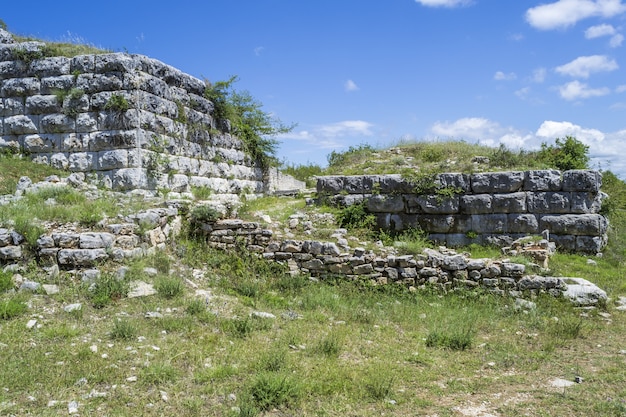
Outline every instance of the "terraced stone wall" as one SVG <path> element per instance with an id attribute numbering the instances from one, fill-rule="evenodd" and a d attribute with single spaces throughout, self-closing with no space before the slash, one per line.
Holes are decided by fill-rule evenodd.
<path id="1" fill-rule="evenodd" d="M 562 172 L 554 170 L 498 172 L 467 174 L 447 173 L 438 175 L 434 178 L 432 191 L 427 194 L 415 192 L 415 184 L 398 175 L 329 176 L 318 178 L 317 189 L 320 198 L 342 206 L 363 203 L 369 212 L 376 215 L 378 226 L 384 230 L 399 231 L 417 227 L 426 232 L 431 240 L 453 247 L 464 246 L 472 243 L 506 245 L 521 237 L 549 232 L 549 239 L 562 249 L 569 251 L 592 253 L 600 252 L 607 242 L 608 221 L 600 212 L 602 201 L 606 196 L 600 189 L 602 181 L 601 173 L 593 170 L 574 170 Z"/>
<path id="2" fill-rule="evenodd" d="M 0 35 L 0 150 L 22 152 L 36 161 L 75 172 L 84 172 L 108 187 L 118 190 L 144 189 L 149 190 L 165 189 L 172 192 L 189 192 L 192 186 L 206 186 L 218 193 L 263 192 L 263 171 L 244 151 L 242 141 L 229 134 L 229 123 L 218 124 L 213 117 L 213 103 L 203 97 L 206 83 L 155 59 L 140 55 L 121 53 L 68 57 L 45 57 L 46 44 L 38 42 L 17 43 L 6 31 Z"/>

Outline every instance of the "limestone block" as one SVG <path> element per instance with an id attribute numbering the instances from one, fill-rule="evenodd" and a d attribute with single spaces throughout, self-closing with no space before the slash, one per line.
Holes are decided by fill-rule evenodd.
<path id="1" fill-rule="evenodd" d="M 138 89 L 152 94 L 163 99 L 172 100 L 172 96 L 167 82 L 160 78 L 144 73 L 138 75 L 130 74 L 125 74 L 123 88 L 129 90 Z"/>
<path id="2" fill-rule="evenodd" d="M 64 153 L 55 153 L 50 156 L 50 165 L 55 168 L 65 170 L 69 169 L 69 162 L 68 155 Z"/>
<path id="3" fill-rule="evenodd" d="M 70 67 L 71 59 L 66 57 L 52 57 L 36 60 L 31 63 L 30 69 L 33 74 L 38 78 L 71 74 L 70 73 Z"/>
<path id="4" fill-rule="evenodd" d="M 434 236 L 433 240 L 444 244 L 449 247 L 461 247 L 466 246 L 470 244 L 481 244 L 482 240 L 481 234 L 474 237 L 470 237 L 465 233 L 449 233 L 447 234 L 438 236 Z"/>
<path id="5" fill-rule="evenodd" d="M 487 260 L 483 259 L 469 259 L 467 265 L 467 269 L 471 271 L 472 270 L 480 270 L 486 268 L 487 264 Z"/>
<path id="6" fill-rule="evenodd" d="M 75 119 L 64 114 L 49 114 L 42 117 L 40 123 L 41 133 L 64 133 L 75 132 L 76 126 Z"/>
<path id="7" fill-rule="evenodd" d="M 537 234 L 540 232 L 539 227 L 539 223 L 536 215 L 528 213 L 521 213 L 519 214 L 516 213 L 508 215 L 507 225 L 508 227 L 508 232 L 513 233 L 533 234 Z"/>
<path id="8" fill-rule="evenodd" d="M 40 79 L 33 77 L 29 77 L 25 78 L 12 78 L 3 81 L 0 91 L 0 95 L 3 97 L 25 97 L 31 95 L 39 94 L 40 90 Z"/>
<path id="9" fill-rule="evenodd" d="M 404 193 L 409 194 L 413 192 L 413 186 L 408 182 L 404 180 L 400 174 L 390 174 L 388 175 L 382 175 L 379 177 L 380 191 L 381 194 L 393 194 L 395 193 L 400 194 Z"/>
<path id="10" fill-rule="evenodd" d="M 181 174 L 175 174 L 169 176 L 168 181 L 168 189 L 174 192 L 185 192 L 189 190 L 189 179 L 187 175 Z"/>
<path id="11" fill-rule="evenodd" d="M 575 251 L 583 253 L 594 254 L 600 253 L 606 245 L 608 240 L 606 235 L 601 236 L 576 236 L 575 245 Z"/>
<path id="12" fill-rule="evenodd" d="M 98 120 L 98 124 L 99 130 L 126 130 L 133 129 L 139 126 L 144 127 L 144 125 L 149 129 L 147 130 L 155 131 L 154 127 L 149 123 L 146 124 L 143 118 L 146 114 L 153 119 L 154 117 L 147 112 L 143 113 L 132 110 L 128 110 L 124 112 L 106 110 L 99 113 Z"/>
<path id="13" fill-rule="evenodd" d="M 141 168 L 127 168 L 125 169 L 120 169 L 114 172 L 112 178 L 112 187 L 117 190 L 124 190 L 143 189 L 147 188 L 148 182 L 148 178 L 145 170 Z"/>
<path id="14" fill-rule="evenodd" d="M 499 172 L 481 173 L 471 174 L 471 187 L 473 192 L 477 194 L 488 193 L 506 193 L 519 191 L 523 185 L 525 174 L 524 172 L 510 171 L 512 172 Z"/>
<path id="15" fill-rule="evenodd" d="M 83 151 L 87 151 L 88 139 L 82 136 L 83 135 L 79 136 L 73 133 L 68 134 L 62 134 L 58 135 L 60 140 L 60 149 L 64 151 L 76 152 Z"/>
<path id="16" fill-rule="evenodd" d="M 13 244 L 13 239 L 10 230 L 5 228 L 0 228 L 0 247 L 8 246 Z"/>
<path id="17" fill-rule="evenodd" d="M 580 278 L 562 278 L 566 289 L 562 292 L 565 297 L 578 306 L 595 306 L 599 304 L 605 304 L 608 299 L 606 292 L 587 280 Z"/>
<path id="18" fill-rule="evenodd" d="M 165 116 L 171 119 L 174 119 L 181 116 L 178 113 L 178 108 L 177 104 L 173 101 L 164 99 L 160 97 L 150 93 L 142 91 L 140 95 L 140 106 L 142 109 L 161 116 Z"/>
<path id="19" fill-rule="evenodd" d="M 120 72 L 124 73 L 128 72 L 132 72 L 141 67 L 141 62 L 132 55 L 125 53 L 110 53 L 108 54 L 103 54 L 95 55 L 95 72 L 99 73 Z"/>
<path id="20" fill-rule="evenodd" d="M 214 104 L 209 100 L 205 98 L 201 95 L 190 93 L 189 98 L 188 106 L 195 110 L 205 114 L 211 114 L 214 110 Z M 177 87 L 170 87 L 171 91 Z"/>
<path id="21" fill-rule="evenodd" d="M 97 131 L 98 113 L 83 113 L 78 114 L 76 118 L 76 133 L 84 133 L 93 132 Z"/>
<path id="22" fill-rule="evenodd" d="M 563 191 L 572 191 L 597 192 L 599 191 L 602 183 L 602 176 L 600 172 L 592 170 L 571 170 L 563 172 Z"/>
<path id="23" fill-rule="evenodd" d="M 76 80 L 76 87 L 84 91 L 85 93 L 90 94 L 106 91 L 115 91 L 122 90 L 123 86 L 123 74 L 120 72 L 110 72 L 105 74 L 99 74 L 85 73 L 78 76 Z"/>
<path id="24" fill-rule="evenodd" d="M 38 116 L 27 116 L 19 115 L 17 116 L 6 117 L 4 120 L 4 131 L 5 135 L 16 135 L 31 134 L 39 132 L 36 126 L 38 121 Z"/>
<path id="25" fill-rule="evenodd" d="M 62 75 L 58 76 L 53 76 L 42 78 L 40 84 L 40 94 L 51 95 L 60 90 L 69 91 L 75 85 L 74 76 L 72 75 Z"/>
<path id="26" fill-rule="evenodd" d="M 466 214 L 488 214 L 493 212 L 492 206 L 492 202 L 493 198 L 490 194 L 477 194 L 475 195 L 464 195 L 460 196 L 460 212 Z"/>
<path id="27" fill-rule="evenodd" d="M 557 214 L 570 212 L 570 199 L 571 193 L 567 192 L 537 192 L 535 193 L 529 193 L 528 198 L 528 211 L 532 213 L 552 213 Z"/>
<path id="28" fill-rule="evenodd" d="M 22 255 L 22 250 L 21 246 L 3 246 L 5 247 L 0 247 L 0 260 L 17 260 L 21 259 Z"/>
<path id="29" fill-rule="evenodd" d="M 442 268 L 450 271 L 456 271 L 466 269 L 468 263 L 466 257 L 460 254 L 447 256 L 443 257 Z"/>
<path id="30" fill-rule="evenodd" d="M 379 194 L 370 196 L 366 201 L 368 211 L 374 213 L 380 212 L 391 213 L 398 213 L 404 211 L 404 203 L 403 199 L 401 195 L 381 195 Z"/>
<path id="31" fill-rule="evenodd" d="M 458 213 L 460 209 L 460 199 L 458 195 L 448 197 L 437 195 L 417 195 L 417 200 L 422 212 L 429 214 L 451 214 Z"/>
<path id="32" fill-rule="evenodd" d="M 523 277 L 525 270 L 525 265 L 521 264 L 506 262 L 501 263 L 501 276 L 510 277 Z"/>
<path id="33" fill-rule="evenodd" d="M 23 147 L 26 152 L 32 153 L 53 152 L 59 148 L 59 144 L 57 139 L 54 134 L 50 136 L 44 135 L 40 135 L 37 134 L 33 135 L 28 135 L 23 138 Z"/>
<path id="34" fill-rule="evenodd" d="M 90 54 L 88 55 L 81 55 L 71 58 L 70 69 L 71 72 L 84 73 L 91 73 L 95 71 L 95 55 Z"/>
<path id="35" fill-rule="evenodd" d="M 107 170 L 123 168 L 128 168 L 128 151 L 124 149 L 115 150 L 103 151 L 97 153 L 97 170 Z"/>
<path id="36" fill-rule="evenodd" d="M 100 151 L 112 149 L 121 149 L 136 148 L 142 139 L 142 134 L 134 130 L 112 130 L 110 131 L 103 131 L 95 132 L 93 136 L 91 136 L 89 143 L 89 151 Z"/>
<path id="37" fill-rule="evenodd" d="M 326 195 L 330 194 L 332 195 L 340 193 L 343 189 L 343 185 L 344 177 L 338 176 L 325 176 L 323 177 L 318 177 L 317 184 L 317 193 L 322 195 Z"/>
<path id="38" fill-rule="evenodd" d="M 573 214 L 567 214 L 563 215 L 550 215 L 542 216 L 540 220 L 540 230 L 546 229 L 555 234 L 560 235 L 572 235 L 577 236 L 581 235 L 594 236 L 604 235 L 607 231 L 608 223 L 607 219 L 603 216 L 598 214 L 583 214 L 579 215 Z"/>
<path id="39" fill-rule="evenodd" d="M 477 233 L 503 233 L 507 231 L 508 220 L 506 214 L 477 214 L 471 216 L 472 226 L 472 230 Z"/>
<path id="40" fill-rule="evenodd" d="M 435 178 L 435 184 L 438 189 L 447 188 L 453 188 L 462 193 L 466 193 L 471 191 L 470 176 L 466 174 L 456 173 L 444 173 L 438 174 Z"/>
<path id="41" fill-rule="evenodd" d="M 364 264 L 353 267 L 353 273 L 356 275 L 362 275 L 369 274 L 375 271 L 372 265 L 368 263 L 367 263 L 365 264 Z M 413 271 L 415 274 L 415 271 L 412 267 Z"/>
<path id="42" fill-rule="evenodd" d="M 49 248 L 53 248 L 55 245 L 54 239 L 50 236 L 44 235 L 38 238 L 36 242 L 38 248 L 40 249 Z M 0 245 L 2 245 L 1 240 L 1 233 L 0 236 Z"/>
<path id="43" fill-rule="evenodd" d="M 41 114 L 58 113 L 61 108 L 56 96 L 52 95 L 34 95 L 26 98 L 25 111 L 28 114 Z"/>
<path id="44" fill-rule="evenodd" d="M 493 212 L 496 213 L 522 213 L 526 212 L 527 206 L 527 192 L 514 192 L 516 193 L 500 194 L 493 194 L 492 204 Z"/>
<path id="45" fill-rule="evenodd" d="M 58 253 L 58 264 L 66 266 L 93 266 L 98 263 L 107 259 L 108 257 L 107 253 L 105 249 L 100 248 L 98 249 L 61 249 Z"/>
<path id="46" fill-rule="evenodd" d="M 571 235 L 559 235 L 551 233 L 550 236 L 550 240 L 554 242 L 558 248 L 564 251 L 572 251 L 572 252 L 576 250 L 576 240 L 577 236 Z"/>
<path id="47" fill-rule="evenodd" d="M 54 241 L 56 246 L 60 248 L 78 248 L 80 241 L 80 235 L 76 233 L 53 232 L 51 237 Z"/>
<path id="48" fill-rule="evenodd" d="M 6 62 L 0 62 L 0 79 L 7 79 L 20 77 L 24 75 L 28 70 L 27 64 L 22 61 L 8 61 Z"/>
<path id="49" fill-rule="evenodd" d="M 86 249 L 107 248 L 112 246 L 114 241 L 114 235 L 110 233 L 102 232 L 98 233 L 94 232 L 90 232 L 86 233 L 81 233 L 79 236 L 79 249 Z"/>
<path id="50" fill-rule="evenodd" d="M 70 171 L 79 172 L 85 172 L 90 171 L 96 169 L 96 165 L 94 162 L 95 153 L 87 152 L 71 153 L 68 159 L 69 163 L 69 167 Z"/>
<path id="51" fill-rule="evenodd" d="M 16 98 L 10 97 L 4 99 L 3 108 L 3 115 L 5 116 L 24 115 L 25 111 L 24 101 L 22 97 Z"/>
<path id="52" fill-rule="evenodd" d="M 455 218 L 451 215 L 417 215 L 417 221 L 421 229 L 426 232 L 431 233 L 447 233 L 451 232 L 454 226 L 454 222 Z"/>
<path id="53" fill-rule="evenodd" d="M 1 28 L 0 29 L 0 47 L 1 49 L 4 45 L 2 44 L 11 44 L 15 43 L 15 41 L 12 35 L 7 31 Z M 0 54 L 0 58 L 3 58 L 2 54 Z"/>
<path id="54" fill-rule="evenodd" d="M 570 212 L 576 214 L 599 213 L 603 200 L 609 196 L 602 192 L 595 193 L 581 192 L 571 192 L 570 208 Z"/>
<path id="55" fill-rule="evenodd" d="M 149 244 L 154 247 L 166 242 L 167 238 L 165 234 L 163 232 L 161 228 L 156 228 L 154 229 L 149 231 L 147 234 Z"/>
<path id="56" fill-rule="evenodd" d="M 557 191 L 561 190 L 562 184 L 561 172 L 556 170 L 532 170 L 525 173 L 524 183 L 523 187 L 524 191 Z"/>

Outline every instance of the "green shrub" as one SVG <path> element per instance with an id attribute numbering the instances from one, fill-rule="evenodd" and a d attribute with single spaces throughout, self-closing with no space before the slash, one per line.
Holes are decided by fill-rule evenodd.
<path id="1" fill-rule="evenodd" d="M 337 221 L 341 227 L 352 229 L 367 229 L 372 230 L 376 224 L 376 216 L 368 212 L 365 203 L 360 203 L 358 204 L 354 204 L 341 209 L 336 216 Z"/>
<path id="2" fill-rule="evenodd" d="M 125 279 L 119 278 L 113 275 L 106 274 L 97 280 L 89 295 L 94 308 L 102 308 L 109 304 L 126 296 L 130 289 L 130 283 Z"/>
<path id="3" fill-rule="evenodd" d="M 440 347 L 452 350 L 463 351 L 471 348 L 473 344 L 474 334 L 473 330 L 468 328 L 469 329 L 449 330 L 431 330 L 427 336 L 425 343 L 427 347 Z"/>
<path id="4" fill-rule="evenodd" d="M 319 341 L 314 350 L 319 353 L 325 356 L 330 357 L 337 357 L 341 350 L 343 342 L 342 337 L 335 331 L 330 331 L 323 339 Z"/>
<path id="5" fill-rule="evenodd" d="M 5 320 L 9 320 L 16 317 L 20 316 L 26 312 L 27 306 L 20 296 L 15 296 L 8 298 L 4 299 L 0 299 L 0 319 Z"/>
<path id="6" fill-rule="evenodd" d="M 13 286 L 12 275 L 10 272 L 6 272 L 2 270 L 0 270 L 0 293 L 10 290 Z"/>
<path id="7" fill-rule="evenodd" d="M 154 285 L 157 292 L 160 296 L 167 299 L 171 299 L 181 295 L 184 291 L 184 285 L 182 281 L 179 277 L 167 276 L 162 276 L 157 278 Z"/>
<path id="8" fill-rule="evenodd" d="M 104 107 L 105 110 L 109 110 L 117 112 L 122 113 L 126 111 L 131 107 L 128 101 L 124 96 L 117 94 L 113 94 L 108 100 Z"/>
<path id="9" fill-rule="evenodd" d="M 247 389 L 247 393 L 254 403 L 255 408 L 258 407 L 261 411 L 266 411 L 277 407 L 295 405 L 299 400 L 302 393 L 302 388 L 300 384 L 288 376 L 280 373 L 268 372 L 263 372 L 256 377 L 252 383 Z"/>
<path id="10" fill-rule="evenodd" d="M 207 309 L 206 301 L 202 299 L 197 298 L 189 302 L 185 310 L 187 314 L 194 316 L 199 315 L 205 312 Z"/>
<path id="11" fill-rule="evenodd" d="M 113 322 L 113 327 L 109 335 L 113 340 L 133 340 L 137 333 L 137 329 L 135 325 L 126 319 L 118 319 Z"/>
<path id="12" fill-rule="evenodd" d="M 538 156 L 540 160 L 551 166 L 563 171 L 575 169 L 584 169 L 588 168 L 589 158 L 588 153 L 589 147 L 574 137 L 566 135 L 565 139 L 556 138 L 555 145 L 549 145 L 545 142 L 541 144 L 541 149 Z"/>
<path id="13" fill-rule="evenodd" d="M 201 205 L 193 208 L 190 213 L 190 222 L 193 224 L 214 222 L 222 218 L 222 215 L 214 208 L 210 206 L 206 205 Z"/>

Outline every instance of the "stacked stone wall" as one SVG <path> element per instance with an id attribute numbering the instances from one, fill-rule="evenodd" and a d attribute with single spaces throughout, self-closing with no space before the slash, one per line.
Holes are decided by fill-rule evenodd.
<path id="1" fill-rule="evenodd" d="M 534 171 L 498 172 L 467 174 L 449 173 L 437 175 L 433 181 L 434 186 L 430 194 L 416 193 L 414 184 L 398 175 L 330 176 L 318 178 L 317 191 L 320 199 L 342 206 L 363 203 L 369 212 L 375 214 L 379 228 L 398 232 L 411 228 L 418 228 L 426 232 L 431 240 L 453 247 L 465 246 L 472 243 L 506 245 L 521 237 L 541 234 L 547 231 L 550 239 L 562 249 L 569 251 L 596 253 L 601 251 L 607 240 L 608 220 L 599 212 L 605 195 L 600 190 L 602 179 L 600 172 L 589 170 L 574 170 L 562 172 L 553 170 L 538 170 Z"/>
<path id="2" fill-rule="evenodd" d="M 71 171 L 92 174 L 106 186 L 118 190 L 147 189 L 151 190 L 164 189 L 180 193 L 189 192 L 193 186 L 206 186 L 219 193 L 263 192 L 263 172 L 244 151 L 242 142 L 229 134 L 229 123 L 217 124 L 213 117 L 213 103 L 204 98 L 205 83 L 155 59 L 140 55 L 121 53 L 41 58 L 46 50 L 45 44 L 38 42 L 13 43 L 5 36 L 0 44 L 0 150 L 22 152 L 31 156 L 35 161 Z"/>

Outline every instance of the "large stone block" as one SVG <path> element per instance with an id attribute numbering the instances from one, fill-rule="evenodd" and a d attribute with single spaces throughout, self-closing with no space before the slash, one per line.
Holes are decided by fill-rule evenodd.
<path id="1" fill-rule="evenodd" d="M 323 177 L 318 177 L 317 182 L 317 193 L 319 194 L 326 195 L 331 194 L 331 195 L 340 193 L 343 189 L 343 183 L 344 177 L 338 176 L 325 176 Z"/>
<path id="2" fill-rule="evenodd" d="M 80 74 L 76 80 L 76 87 L 84 91 L 85 93 L 90 94 L 106 91 L 115 91 L 122 90 L 123 86 L 123 73 L 119 72 L 110 72 L 105 74 L 94 74 L 90 73 Z"/>
<path id="3" fill-rule="evenodd" d="M 557 191 L 561 190 L 562 184 L 561 172 L 556 170 L 532 170 L 526 172 L 525 175 L 523 189 L 526 191 Z"/>
<path id="4" fill-rule="evenodd" d="M 508 215 L 507 226 L 509 234 L 510 233 L 536 234 L 540 232 L 539 227 L 539 223 L 536 215 L 529 213 L 516 213 Z"/>
<path id="5" fill-rule="evenodd" d="M 68 159 L 69 165 L 69 169 L 74 172 L 85 172 L 90 171 L 96 169 L 96 165 L 94 161 L 95 154 L 90 152 L 79 152 L 70 154 Z"/>
<path id="6" fill-rule="evenodd" d="M 40 123 L 41 133 L 68 133 L 76 131 L 76 125 L 75 118 L 68 116 L 64 114 L 49 114 L 42 117 Z"/>
<path id="7" fill-rule="evenodd" d="M 477 194 L 475 195 L 466 195 L 460 196 L 460 212 L 466 214 L 488 214 L 493 212 L 492 206 L 492 202 L 493 198 L 490 194 Z"/>
<path id="8" fill-rule="evenodd" d="M 455 217 L 451 215 L 417 215 L 417 221 L 421 229 L 422 230 L 428 233 L 448 233 L 452 231 L 454 227 L 455 221 Z"/>
<path id="9" fill-rule="evenodd" d="M 541 217 L 540 222 L 540 230 L 548 229 L 552 235 L 552 233 L 560 235 L 575 235 L 600 236 L 605 234 L 608 226 L 608 222 L 606 218 L 599 214 L 566 214 L 562 215 L 546 215 Z"/>
<path id="10" fill-rule="evenodd" d="M 81 233 L 79 237 L 79 249 L 87 249 L 108 248 L 112 246 L 115 239 L 115 237 L 113 234 L 104 232 L 100 233 L 93 232 Z"/>
<path id="11" fill-rule="evenodd" d="M 603 200 L 609 196 L 602 192 L 595 193 L 585 192 L 571 192 L 570 209 L 571 213 L 579 214 L 598 213 L 601 208 Z"/>
<path id="12" fill-rule="evenodd" d="M 387 175 L 381 175 L 379 178 L 380 190 L 379 190 L 381 194 L 386 194 L 403 193 L 408 194 L 413 192 L 413 186 L 407 181 L 403 179 L 402 175 L 398 174 L 389 174 Z"/>
<path id="13" fill-rule="evenodd" d="M 417 195 L 417 201 L 423 213 L 430 214 L 452 214 L 459 213 L 460 207 L 460 200 L 458 195 L 456 195 L 449 197 L 438 195 Z"/>
<path id="14" fill-rule="evenodd" d="M 404 201 L 401 195 L 379 195 L 373 195 L 366 199 L 367 209 L 369 212 L 376 213 L 384 212 L 387 213 L 399 213 L 404 211 Z"/>
<path id="15" fill-rule="evenodd" d="M 136 130 L 113 130 L 109 131 L 99 131 L 94 133 L 89 142 L 89 151 L 100 151 L 112 149 L 116 149 L 133 148 L 137 147 L 141 138 Z"/>
<path id="16" fill-rule="evenodd" d="M 56 96 L 54 95 L 34 95 L 26 98 L 25 111 L 28 114 L 42 114 L 57 113 L 61 110 L 61 106 Z"/>
<path id="17" fill-rule="evenodd" d="M 124 168 L 128 168 L 128 151 L 124 149 L 118 149 L 116 150 L 102 151 L 97 153 L 97 170 L 108 170 Z"/>
<path id="18" fill-rule="evenodd" d="M 527 193 L 523 192 L 515 192 L 517 193 L 499 194 L 493 194 L 492 204 L 493 212 L 496 213 L 521 213 L 526 212 L 527 208 Z"/>
<path id="19" fill-rule="evenodd" d="M 107 259 L 108 257 L 106 249 L 100 248 L 98 249 L 60 249 L 57 255 L 59 264 L 65 266 L 93 266 Z"/>
<path id="20" fill-rule="evenodd" d="M 38 116 L 28 116 L 19 115 L 15 116 L 7 117 L 4 120 L 4 135 L 20 135 L 38 133 L 37 125 L 38 121 Z"/>
<path id="21" fill-rule="evenodd" d="M 538 192 L 534 193 L 528 193 L 528 211 L 532 213 L 553 213 L 564 214 L 570 212 L 570 201 L 571 193 L 567 192 Z"/>
<path id="22" fill-rule="evenodd" d="M 481 173 L 471 174 L 471 187 L 473 192 L 477 194 L 488 193 L 504 193 L 520 191 L 524 182 L 525 173 L 513 171 L 511 172 L 499 172 Z"/>
<path id="23" fill-rule="evenodd" d="M 52 57 L 36 60 L 31 63 L 30 70 L 39 79 L 46 77 L 64 75 L 70 74 L 70 67 L 71 59 L 66 57 Z"/>
<path id="24" fill-rule="evenodd" d="M 28 135 L 23 138 L 23 147 L 26 152 L 31 153 L 38 153 L 53 152 L 59 149 L 59 145 L 58 138 L 54 135 L 46 136 L 48 135 L 41 135 L 35 134 L 33 135 Z"/>
<path id="25" fill-rule="evenodd" d="M 40 79 L 33 77 L 26 78 L 14 78 L 3 81 L 0 91 L 0 96 L 5 97 L 25 97 L 31 95 L 39 94 L 40 90 Z"/>
<path id="26" fill-rule="evenodd" d="M 591 170 L 572 170 L 563 172 L 563 191 L 577 191 L 592 192 L 594 193 L 599 191 L 602 184 L 602 176 L 600 172 Z"/>
<path id="27" fill-rule="evenodd" d="M 75 84 L 75 77 L 72 75 L 62 75 L 56 76 L 46 77 L 41 79 L 40 88 L 40 94 L 48 95 L 53 94 L 57 91 L 69 91 Z"/>
<path id="28" fill-rule="evenodd" d="M 132 55 L 125 53 L 111 53 L 107 54 L 95 55 L 95 72 L 99 73 L 120 72 L 124 73 L 128 72 L 132 72 L 141 67 L 141 62 Z"/>
<path id="29" fill-rule="evenodd" d="M 471 216 L 472 224 L 472 230 L 477 233 L 487 233 L 491 234 L 496 233 L 505 233 L 508 229 L 508 219 L 506 214 L 477 214 Z"/>
<path id="30" fill-rule="evenodd" d="M 466 193 L 471 191 L 471 186 L 470 177 L 468 174 L 454 173 L 444 173 L 436 175 L 434 182 L 435 186 L 439 189 L 448 188 L 454 188 L 458 192 L 462 193 Z"/>
<path id="31" fill-rule="evenodd" d="M 143 189 L 147 188 L 148 182 L 148 178 L 145 170 L 141 168 L 128 168 L 124 169 L 120 169 L 114 172 L 112 176 L 112 185 L 115 190 L 124 190 Z"/>

